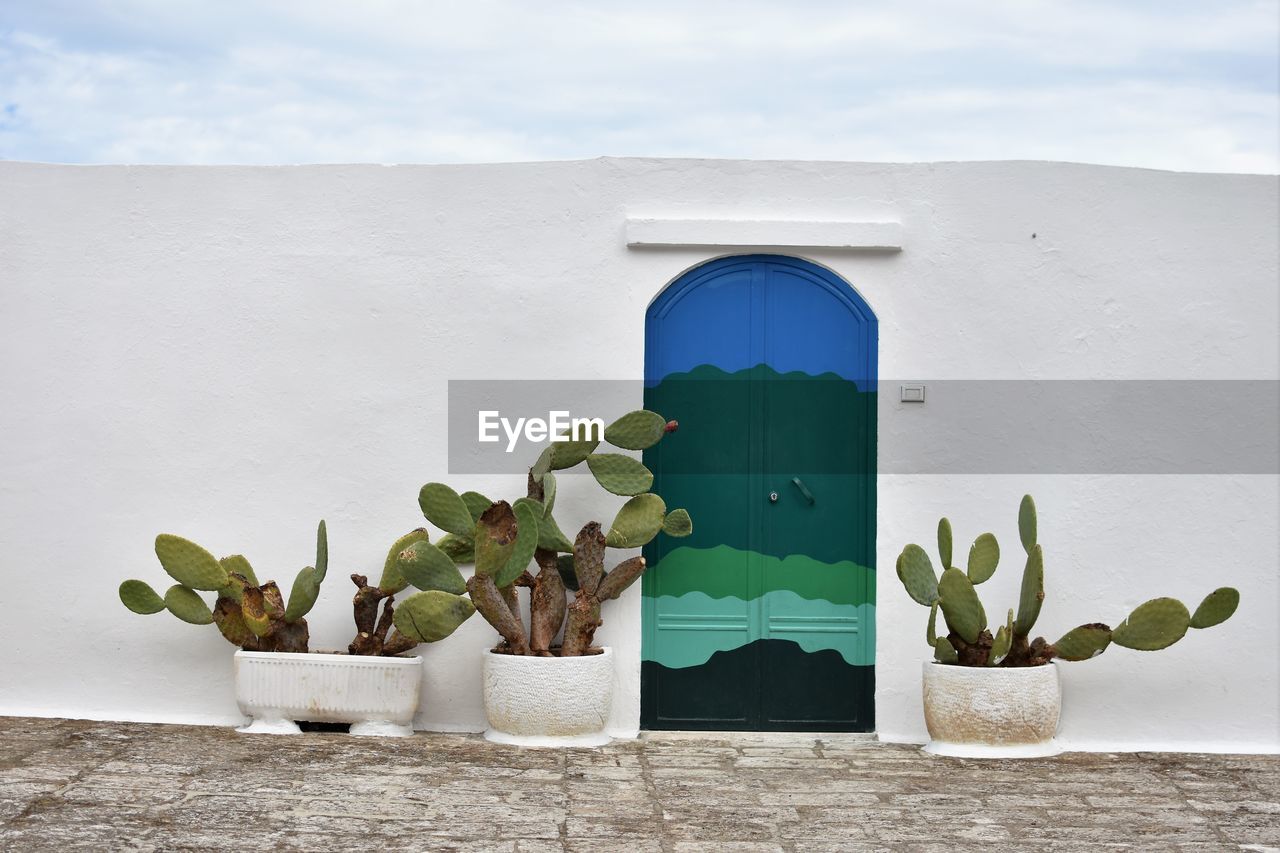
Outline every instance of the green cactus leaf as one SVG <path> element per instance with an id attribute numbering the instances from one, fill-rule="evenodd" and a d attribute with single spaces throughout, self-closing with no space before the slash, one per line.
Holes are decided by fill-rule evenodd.
<path id="1" fill-rule="evenodd" d="M 318 525 L 317 534 L 317 543 L 315 568 L 316 572 L 316 580 L 317 584 L 322 583 L 327 574 L 328 560 L 328 551 L 327 528 L 324 520 L 321 520 Z"/>
<path id="2" fill-rule="evenodd" d="M 567 554 L 561 554 L 557 559 L 557 570 L 561 577 L 563 583 L 568 590 L 576 593 L 579 589 L 573 555 L 571 552 Z"/>
<path id="3" fill-rule="evenodd" d="M 1038 524 L 1036 508 L 1033 498 L 1028 494 L 1023 497 L 1020 505 L 1018 522 L 1020 539 L 1026 551 L 1029 555 L 1037 543 L 1038 532 L 1037 528 Z"/>
<path id="4" fill-rule="evenodd" d="M 984 582 L 989 579 L 996 571 L 1000 555 L 998 542 L 992 533 L 982 533 L 975 541 L 971 547 L 968 555 L 967 570 L 968 576 L 972 583 L 976 585 Z"/>
<path id="5" fill-rule="evenodd" d="M 256 586 L 260 584 L 253 569 L 249 562 L 244 556 L 236 554 L 225 557 L 220 560 L 220 564 L 228 574 L 235 573 L 240 575 L 245 578 L 249 585 Z"/>
<path id="6" fill-rule="evenodd" d="M 936 602 L 930 606 L 930 614 L 927 627 L 927 633 L 926 637 L 928 645 L 935 646 L 937 641 L 936 626 L 936 620 L 938 609 Z"/>
<path id="7" fill-rule="evenodd" d="M 557 483 L 555 475 L 548 472 L 542 477 L 543 498 L 541 515 L 547 515 L 551 513 L 554 507 L 557 491 Z"/>
<path id="8" fill-rule="evenodd" d="M 295 622 L 309 613 L 318 597 L 321 580 L 317 569 L 313 567 L 306 567 L 299 572 L 293 583 L 287 606 L 283 614 L 285 622 Z"/>
<path id="9" fill-rule="evenodd" d="M 535 508 L 535 503 L 518 503 L 513 508 L 516 517 L 517 527 L 516 544 L 511 556 L 504 567 L 494 577 L 495 585 L 500 589 L 508 586 L 521 576 L 530 564 L 538 545 L 541 516 Z"/>
<path id="10" fill-rule="evenodd" d="M 1222 587 L 1209 594 L 1200 604 L 1191 618 L 1190 627 L 1202 629 L 1214 626 L 1225 621 L 1233 615 L 1237 608 L 1240 600 L 1240 595 L 1237 589 L 1229 587 Z"/>
<path id="11" fill-rule="evenodd" d="M 530 474 L 535 482 L 541 482 L 550 469 L 553 449 L 549 444 L 541 453 L 530 470 Z"/>
<path id="12" fill-rule="evenodd" d="M 971 581 L 964 572 L 955 568 L 949 568 L 944 571 L 938 584 L 939 605 L 949 628 L 957 634 L 966 642 L 972 644 L 977 642 L 980 634 L 987 626 L 985 611 Z"/>
<path id="13" fill-rule="evenodd" d="M 157 613 L 165 609 L 165 602 L 157 592 L 144 581 L 131 579 L 122 582 L 119 588 L 119 598 L 127 608 L 135 613 L 146 615 Z"/>
<path id="14" fill-rule="evenodd" d="M 407 587 L 410 582 L 401 574 L 398 566 L 399 556 L 402 552 L 416 542 L 429 542 L 429 532 L 424 528 L 418 528 L 398 538 L 391 547 L 384 561 L 384 566 L 378 585 L 382 591 L 392 594 L 398 593 Z"/>
<path id="15" fill-rule="evenodd" d="M 1156 598 L 1141 604 L 1122 622 L 1112 631 L 1112 641 L 1124 647 L 1137 650 L 1152 651 L 1166 648 L 1182 638 L 1190 626 L 1191 615 L 1183 603 L 1173 598 Z"/>
<path id="16" fill-rule="evenodd" d="M 1003 625 L 998 628 L 988 655 L 987 666 L 998 666 L 1009 653 L 1012 643 L 1012 633 L 1009 627 Z"/>
<path id="17" fill-rule="evenodd" d="M 569 552 L 573 551 L 573 545 L 559 527 L 554 517 L 550 514 L 546 514 L 539 519 L 538 526 L 539 533 L 538 548 L 560 552 Z"/>
<path id="18" fill-rule="evenodd" d="M 918 545 L 910 544 L 904 548 L 897 561 L 897 573 L 906 590 L 912 599 L 925 606 L 930 606 L 938 600 L 938 581 L 927 552 Z"/>
<path id="19" fill-rule="evenodd" d="M 487 509 L 475 526 L 475 572 L 480 575 L 493 577 L 508 563 L 516 546 L 517 532 L 517 521 L 512 507 L 506 501 L 499 501 Z"/>
<path id="20" fill-rule="evenodd" d="M 634 548 L 643 546 L 653 539 L 661 528 L 666 512 L 665 502 L 657 495 L 650 492 L 633 497 L 624 504 L 615 517 L 606 536 L 606 545 L 613 548 Z"/>
<path id="21" fill-rule="evenodd" d="M 582 462 L 596 450 L 600 442 L 598 439 L 581 441 L 571 440 L 557 440 L 552 442 L 550 446 L 550 462 L 549 466 L 551 470 L 558 470 L 570 468 Z"/>
<path id="22" fill-rule="evenodd" d="M 1019 602 L 1014 630 L 1015 634 L 1026 637 L 1033 628 L 1041 609 L 1044 598 L 1044 580 L 1043 551 L 1041 545 L 1035 544 L 1030 548 L 1021 584 Z"/>
<path id="23" fill-rule="evenodd" d="M 953 547 L 953 541 L 952 528 L 948 518 L 944 517 L 939 520 L 937 536 L 940 560 L 943 569 L 952 567 Z"/>
<path id="24" fill-rule="evenodd" d="M 686 509 L 678 508 L 667 513 L 663 520 L 662 531 L 668 535 L 677 538 L 687 537 L 693 533 L 693 527 L 691 517 Z"/>
<path id="25" fill-rule="evenodd" d="M 242 600 L 243 590 L 256 584 L 250 582 L 245 576 L 238 572 L 228 572 L 229 583 L 218 591 L 219 598 L 225 597 L 238 604 Z"/>
<path id="26" fill-rule="evenodd" d="M 437 590 L 457 595 L 465 593 L 466 589 L 465 581 L 452 559 L 436 545 L 421 540 L 410 543 L 398 556 L 396 566 L 399 573 L 408 583 L 420 590 Z"/>
<path id="27" fill-rule="evenodd" d="M 228 580 L 226 571 L 214 556 L 197 544 L 181 537 L 169 534 L 160 534 L 155 540 L 155 551 L 165 571 L 180 584 L 192 589 L 216 591 L 225 586 Z"/>
<path id="28" fill-rule="evenodd" d="M 449 636 L 476 611 L 469 598 L 437 590 L 428 590 L 414 593 L 394 606 L 393 621 L 398 632 L 420 643 L 435 642 Z"/>
<path id="29" fill-rule="evenodd" d="M 653 474 L 642 462 L 622 454 L 604 453 L 592 453 L 586 459 L 589 469 L 603 488 L 614 494 L 626 496 L 637 495 L 648 491 L 653 484 Z"/>
<path id="30" fill-rule="evenodd" d="M 420 489 L 419 504 L 426 519 L 444 531 L 461 536 L 471 536 L 475 523 L 465 502 L 453 489 L 443 483 L 428 483 Z"/>
<path id="31" fill-rule="evenodd" d="M 464 537 L 446 533 L 436 544 L 456 565 L 469 565 L 474 563 L 475 556 L 474 551 L 474 540 L 470 537 Z"/>
<path id="32" fill-rule="evenodd" d="M 164 602 L 166 609 L 179 619 L 190 624 L 203 625 L 213 623 L 212 612 L 204 600 L 193 590 L 181 584 L 175 584 L 165 593 Z"/>
<path id="33" fill-rule="evenodd" d="M 613 446 L 630 450 L 644 450 L 658 443 L 664 437 L 666 424 L 662 416 L 654 412 L 646 410 L 636 410 L 620 417 L 605 429 L 604 439 Z"/>
<path id="34" fill-rule="evenodd" d="M 935 651 L 934 659 L 943 664 L 957 664 L 959 659 L 957 652 L 950 642 L 946 637 L 938 637 L 934 645 Z"/>
<path id="35" fill-rule="evenodd" d="M 460 496 L 471 516 L 473 524 L 478 521 L 483 512 L 493 503 L 489 498 L 480 493 L 473 491 L 465 491 Z"/>
<path id="36" fill-rule="evenodd" d="M 1104 652 L 1112 641 L 1112 630 L 1106 625 L 1099 622 L 1076 627 L 1068 632 L 1054 644 L 1057 658 L 1069 661 L 1081 661 L 1090 659 Z"/>

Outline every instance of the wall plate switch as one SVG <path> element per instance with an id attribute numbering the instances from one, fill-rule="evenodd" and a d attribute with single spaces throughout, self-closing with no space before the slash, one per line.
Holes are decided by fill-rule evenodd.
<path id="1" fill-rule="evenodd" d="M 900 386 L 900 402 L 924 403 L 925 399 L 925 384 L 904 384 Z"/>

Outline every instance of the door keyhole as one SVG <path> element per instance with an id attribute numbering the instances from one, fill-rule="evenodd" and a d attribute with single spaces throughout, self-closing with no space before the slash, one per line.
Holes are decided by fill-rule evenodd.
<path id="1" fill-rule="evenodd" d="M 772 503 L 777 503 L 779 499 L 779 494 L 775 491 L 769 492 L 769 501 Z"/>

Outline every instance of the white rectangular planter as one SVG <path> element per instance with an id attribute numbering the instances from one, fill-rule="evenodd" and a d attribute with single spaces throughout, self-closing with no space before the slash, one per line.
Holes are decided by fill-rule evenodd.
<path id="1" fill-rule="evenodd" d="M 234 656 L 236 699 L 241 711 L 254 719 L 238 732 L 291 734 L 301 732 L 295 721 L 350 723 L 352 735 L 411 736 L 412 722 L 418 707 L 422 677 L 422 657 L 380 657 L 314 653 L 253 652 L 240 650 Z"/>

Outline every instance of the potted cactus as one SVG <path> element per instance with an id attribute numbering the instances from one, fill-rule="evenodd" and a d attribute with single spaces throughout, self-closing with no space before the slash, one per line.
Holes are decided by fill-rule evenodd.
<path id="1" fill-rule="evenodd" d="M 1031 495 L 1022 498 L 1018 521 L 1020 540 L 1026 555 L 1017 611 L 1009 610 L 1005 621 L 992 632 L 976 587 L 993 576 L 1000 558 L 999 544 L 991 532 L 980 535 L 970 548 L 965 570 L 952 565 L 952 527 L 945 517 L 938 524 L 938 550 L 943 572 L 936 574 L 927 552 L 918 545 L 908 544 L 897 559 L 897 573 L 911 599 L 930 608 L 926 637 L 935 659 L 924 664 L 923 691 L 925 718 L 931 740 L 924 750 L 938 754 L 965 757 L 1031 757 L 1057 754 L 1054 738 L 1060 716 L 1061 692 L 1055 660 L 1082 661 L 1096 657 L 1113 644 L 1144 651 L 1164 649 L 1181 639 L 1190 628 L 1203 629 L 1222 623 L 1234 613 L 1241 597 L 1236 589 L 1224 586 L 1209 594 L 1192 613 L 1176 598 L 1156 598 L 1141 604 L 1115 628 L 1099 622 L 1074 627 L 1053 644 L 1040 637 L 1030 639 L 1044 600 L 1044 555 L 1037 538 L 1037 511 Z M 939 610 L 944 618 L 946 633 L 936 630 Z"/>
<path id="2" fill-rule="evenodd" d="M 423 537 L 408 546 L 398 562 L 402 572 L 412 563 L 434 566 L 443 575 L 445 563 L 474 564 L 474 573 L 464 586 L 476 611 L 497 630 L 502 640 L 483 654 L 484 703 L 490 727 L 485 736 L 495 741 L 528 745 L 601 744 L 609 740 L 605 730 L 612 702 L 613 662 L 611 649 L 593 645 L 603 603 L 620 596 L 645 572 L 645 558 L 636 554 L 605 570 L 607 551 L 639 549 L 661 532 L 682 537 L 692 532 L 692 520 L 684 509 L 668 511 L 661 497 L 649 491 L 654 476 L 639 460 L 621 453 L 598 452 L 601 435 L 557 436 L 528 470 L 525 495 L 508 504 L 471 491 L 460 494 L 442 483 L 429 483 L 420 490 L 419 504 L 426 519 L 446 533 L 435 545 Z M 628 498 L 606 530 L 596 520 L 585 523 L 571 542 L 554 518 L 557 484 L 555 472 L 570 469 L 583 464 L 607 492 Z M 602 439 L 617 448 L 638 451 L 652 446 L 678 427 L 652 411 L 640 410 L 624 415 L 604 429 Z M 518 589 L 528 589 L 529 620 L 526 627 Z"/>
<path id="3" fill-rule="evenodd" d="M 408 735 L 419 703 L 422 657 L 404 655 L 421 642 L 430 642 L 451 634 L 449 618 L 435 613 L 438 592 L 434 588 L 409 596 L 402 608 L 415 615 L 424 605 L 417 597 L 426 596 L 430 617 L 419 615 L 417 622 L 402 616 L 394 634 L 386 636 L 394 616 L 389 592 L 375 599 L 370 617 L 369 595 L 363 587 L 354 601 L 358 632 L 349 654 L 309 653 L 309 629 L 306 621 L 327 572 L 328 548 L 325 522 L 319 522 L 315 565 L 302 569 L 295 578 L 287 604 L 275 581 L 260 584 L 250 563 L 241 554 L 218 559 L 194 542 L 168 533 L 157 536 L 155 550 L 163 568 L 176 582 L 162 597 L 142 580 L 125 580 L 118 591 L 123 604 L 135 613 L 150 614 L 166 610 L 181 620 L 196 625 L 215 624 L 224 637 L 239 648 L 234 657 L 236 696 L 240 709 L 253 720 L 239 731 L 254 733 L 299 733 L 296 721 L 349 723 L 352 735 Z M 453 629 L 471 614 L 470 601 L 456 594 L 452 597 Z M 199 592 L 212 591 L 218 595 L 211 609 Z M 384 601 L 385 624 L 376 624 L 378 602 Z M 389 563 L 403 549 L 393 548 Z M 429 586 L 427 578 L 414 578 Z"/>

